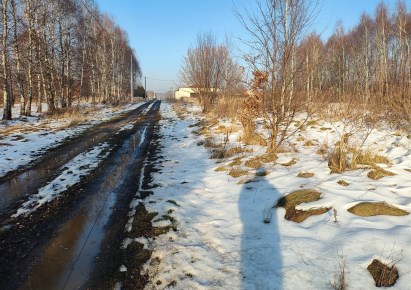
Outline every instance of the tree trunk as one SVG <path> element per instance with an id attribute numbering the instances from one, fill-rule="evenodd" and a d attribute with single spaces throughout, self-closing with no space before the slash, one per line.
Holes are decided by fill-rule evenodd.
<path id="1" fill-rule="evenodd" d="M 3 91 L 3 120 L 12 120 L 12 109 L 11 111 L 12 103 L 12 98 L 8 76 L 7 57 L 7 53 L 6 48 L 7 50 L 8 28 L 8 15 L 7 17 L 8 0 L 2 0 L 2 16 L 3 24 L 2 47 L 2 60 L 3 78 L 3 82 L 4 86 Z"/>

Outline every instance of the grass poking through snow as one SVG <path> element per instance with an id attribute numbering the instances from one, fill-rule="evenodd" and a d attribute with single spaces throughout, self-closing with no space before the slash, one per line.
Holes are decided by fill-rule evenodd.
<path id="1" fill-rule="evenodd" d="M 307 210 L 301 210 L 295 209 L 299 204 L 313 202 L 321 199 L 321 193 L 315 190 L 311 189 L 304 189 L 295 191 L 279 199 L 276 205 L 277 208 L 282 207 L 286 209 L 285 219 L 299 223 L 303 222 L 305 220 L 311 216 L 323 214 L 332 208 L 320 207 L 322 208 L 315 208 Z"/>
<path id="2" fill-rule="evenodd" d="M 385 202 L 362 202 L 348 209 L 349 212 L 358 216 L 361 216 L 366 217 L 379 215 L 398 216 L 402 216 L 407 215 L 410 213 L 389 204 Z"/>

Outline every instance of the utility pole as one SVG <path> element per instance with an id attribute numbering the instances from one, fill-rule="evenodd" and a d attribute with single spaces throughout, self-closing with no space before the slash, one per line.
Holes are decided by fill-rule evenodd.
<path id="1" fill-rule="evenodd" d="M 145 99 L 147 99 L 147 95 L 146 86 L 146 75 L 145 78 L 145 89 L 144 87 L 145 91 Z"/>
<path id="2" fill-rule="evenodd" d="M 130 68 L 131 73 L 130 76 L 130 84 L 131 88 L 130 99 L 131 103 L 133 100 L 133 68 L 132 64 L 133 58 L 133 53 L 131 52 Z"/>

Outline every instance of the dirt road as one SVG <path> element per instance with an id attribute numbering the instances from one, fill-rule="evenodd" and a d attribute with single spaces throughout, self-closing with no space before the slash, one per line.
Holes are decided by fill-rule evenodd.
<path id="1" fill-rule="evenodd" d="M 121 261 L 118 250 L 124 237 L 124 229 L 128 219 L 129 206 L 137 191 L 142 188 L 143 177 L 150 173 L 143 171 L 143 166 L 154 160 L 146 157 L 157 150 L 158 140 L 159 100 L 144 105 L 116 119 L 94 127 L 48 152 L 34 163 L 18 171 L 9 174 L 0 180 L 0 289 L 69 289 L 96 288 L 105 289 L 115 280 Z M 70 187 L 55 199 L 31 213 L 13 218 L 12 214 L 32 195 L 40 188 L 51 182 L 64 169 L 64 165 L 75 157 L 103 141 L 109 144 L 108 156 L 93 170 L 88 175 L 81 178 L 80 182 Z M 107 277 L 112 277 L 108 282 Z"/>

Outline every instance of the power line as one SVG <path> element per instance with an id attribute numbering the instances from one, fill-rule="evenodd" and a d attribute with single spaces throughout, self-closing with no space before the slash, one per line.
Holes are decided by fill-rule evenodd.
<path id="1" fill-rule="evenodd" d="M 173 82 L 174 84 L 174 80 L 164 80 L 158 79 L 147 77 L 146 76 L 147 79 L 156 81 L 169 82 Z"/>

